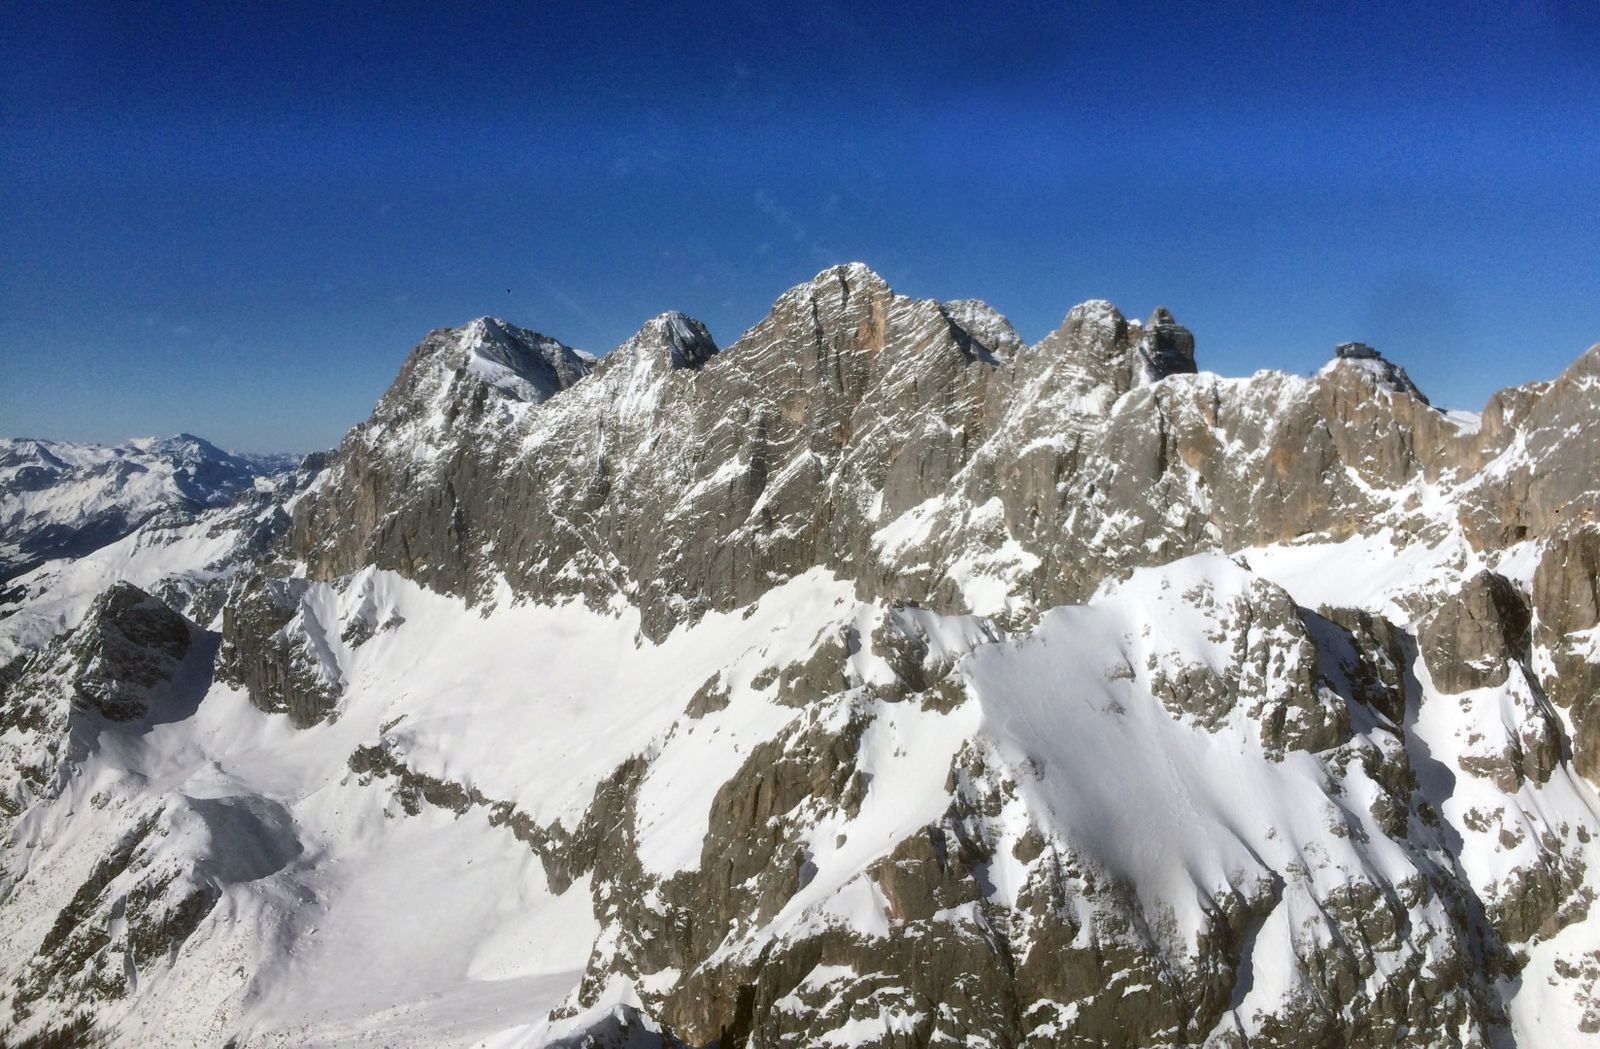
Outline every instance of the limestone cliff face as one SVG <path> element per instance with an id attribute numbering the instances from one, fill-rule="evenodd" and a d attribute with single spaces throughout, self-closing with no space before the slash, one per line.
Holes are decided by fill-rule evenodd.
<path id="1" fill-rule="evenodd" d="M 324 485 L 296 510 L 296 551 L 319 577 L 337 576 L 369 562 L 397 569 L 448 592 L 477 594 L 502 575 L 521 593 L 579 594 L 602 606 L 615 595 L 643 605 L 653 636 L 710 608 L 734 607 L 814 564 L 850 565 L 868 558 L 874 521 L 887 520 L 941 492 L 980 438 L 1008 326 L 974 306 L 954 310 L 897 296 L 872 272 L 855 265 L 832 270 L 781 297 L 768 317 L 722 354 L 701 325 L 675 314 L 659 318 L 607 358 L 591 378 L 552 398 L 510 401 L 462 373 L 449 384 L 433 383 L 419 398 L 438 425 L 417 424 L 419 397 L 404 373 L 370 422 L 348 438 Z M 470 329 L 432 335 L 412 361 L 473 337 Z M 959 324 L 958 315 L 1003 345 L 992 349 Z M 413 427 L 427 434 L 423 458 L 414 453 Z"/>
<path id="2" fill-rule="evenodd" d="M 1600 512 L 1600 473 L 1593 468 L 1600 459 L 1600 434 L 1591 422 L 1600 406 L 1600 344 L 1588 350 L 1553 382 L 1532 384 L 1497 393 L 1485 411 L 1483 431 L 1473 447 L 1471 465 L 1482 464 L 1481 474 L 1462 487 L 1461 521 L 1478 544 L 1487 547 L 1558 534 L 1596 520 Z"/>
<path id="3" fill-rule="evenodd" d="M 1579 769 L 1592 780 L 1600 780 L 1600 525 L 1586 522 L 1562 532 L 1546 547 L 1533 578 L 1533 599 L 1543 687 L 1550 698 L 1568 711 L 1574 727 L 1573 749 Z"/>
<path id="4" fill-rule="evenodd" d="M 827 271 L 783 296 L 763 321 L 720 354 L 701 325 L 676 314 L 659 317 L 597 367 L 551 340 L 523 332 L 515 354 L 501 347 L 515 329 L 490 321 L 432 334 L 416 351 L 372 418 L 348 437 L 323 482 L 297 506 L 293 552 L 321 579 L 376 563 L 448 592 L 482 596 L 502 576 L 520 593 L 639 603 L 651 637 L 711 610 L 735 607 L 817 563 L 855 579 L 865 593 L 957 611 L 1028 613 L 1088 594 L 1107 575 L 1202 550 L 1355 533 L 1377 519 L 1414 533 L 1434 524 L 1420 502 L 1424 484 L 1440 487 L 1479 546 L 1541 537 L 1595 506 L 1593 430 L 1569 422 L 1597 409 L 1593 351 L 1549 389 L 1500 397 L 1475 432 L 1430 405 L 1402 371 L 1368 348 L 1341 355 L 1310 380 L 1269 372 L 1238 381 L 1195 372 L 1194 337 L 1160 309 L 1142 326 L 1101 301 L 1074 308 L 1056 333 L 1025 349 L 1002 318 L 978 302 L 942 304 L 896 296 L 876 274 L 856 264 Z M 983 595 L 1004 590 L 1006 609 Z"/>
<path id="5" fill-rule="evenodd" d="M 1600 415 L 1600 346 L 1552 383 L 1499 394 L 1476 428 L 1433 407 L 1403 372 L 1371 348 L 1352 343 L 1309 380 L 1267 371 L 1243 380 L 1196 372 L 1194 337 L 1161 308 L 1141 325 L 1103 301 L 1080 305 L 1038 346 L 1023 347 L 1006 321 L 980 302 L 939 303 L 902 297 L 863 265 L 834 267 L 782 296 L 765 319 L 721 353 L 702 326 L 678 313 L 660 316 L 598 365 L 553 340 L 491 320 L 433 333 L 412 355 L 370 420 L 347 438 L 324 478 L 296 507 L 291 556 L 306 562 L 313 578 L 336 578 L 369 564 L 394 569 L 434 589 L 481 599 L 503 578 L 520 595 L 638 605 L 652 639 L 711 610 L 735 608 L 816 564 L 855 580 L 862 595 L 1026 622 L 1041 609 L 1087 597 L 1106 577 L 1209 549 L 1235 549 L 1317 535 L 1339 539 L 1381 526 L 1411 537 L 1440 532 L 1439 501 L 1451 507 L 1468 541 L 1483 551 L 1560 534 L 1600 508 L 1600 429 L 1577 423 Z"/>

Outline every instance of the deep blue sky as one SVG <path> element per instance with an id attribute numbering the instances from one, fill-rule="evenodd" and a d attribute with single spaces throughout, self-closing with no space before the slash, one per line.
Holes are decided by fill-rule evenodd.
<path id="1" fill-rule="evenodd" d="M 1108 297 L 1138 317 L 1163 303 L 1196 332 L 1201 366 L 1233 375 L 1268 366 L 1309 372 L 1344 338 L 1370 341 L 1405 366 L 1437 402 L 1477 408 L 1494 388 L 1553 375 L 1600 335 L 1600 19 L 1591 3 L 1480 4 L 1397 15 L 1386 5 L 1105 6 L 941 4 L 629 5 L 607 15 L 580 4 L 367 5 L 58 3 L 10 0 L 0 14 L 0 432 L 98 441 L 188 429 L 242 450 L 327 447 L 364 415 L 425 331 L 489 312 L 602 353 L 656 313 L 678 307 L 705 320 L 724 346 L 759 319 L 776 295 L 831 263 L 860 258 L 909 295 L 990 300 L 1034 342 L 1084 298 Z"/>

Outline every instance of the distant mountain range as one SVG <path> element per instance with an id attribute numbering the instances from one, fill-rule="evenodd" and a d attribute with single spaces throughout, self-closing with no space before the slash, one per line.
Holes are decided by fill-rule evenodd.
<path id="1" fill-rule="evenodd" d="M 175 437 L 132 440 L 116 447 L 32 439 L 0 439 L 0 583 L 51 559 L 78 557 L 125 536 L 157 514 L 194 513 L 223 506 L 240 493 L 254 487 L 259 479 L 293 467 L 299 460 L 286 456 L 251 456 L 228 453 L 193 435 L 181 434 Z"/>

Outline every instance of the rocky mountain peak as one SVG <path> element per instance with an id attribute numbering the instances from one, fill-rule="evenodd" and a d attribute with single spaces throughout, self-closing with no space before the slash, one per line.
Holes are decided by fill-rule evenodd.
<path id="1" fill-rule="evenodd" d="M 742 368 L 784 388 L 789 398 L 805 398 L 819 386 L 851 391 L 846 398 L 853 401 L 868 380 L 871 364 L 889 340 L 890 313 L 898 306 L 911 305 L 913 301 L 896 296 L 883 279 L 862 264 L 854 263 L 826 269 L 810 280 L 786 291 L 773 305 L 766 317 L 742 335 L 725 354 L 741 362 Z"/>
<path id="2" fill-rule="evenodd" d="M 593 371 L 601 387 L 589 389 L 588 398 L 612 402 L 619 417 L 649 417 L 662 401 L 661 381 L 676 373 L 697 371 L 720 352 L 709 332 L 701 322 L 676 311 L 669 311 L 651 319 L 630 339 L 598 362 Z"/>
<path id="3" fill-rule="evenodd" d="M 412 442 L 436 447 L 464 418 L 477 418 L 487 411 L 519 405 L 541 403 L 585 377 L 595 367 L 595 359 L 545 335 L 493 317 L 482 317 L 458 328 L 434 330 L 413 350 L 367 424 L 362 427 L 369 439 L 393 445 Z M 415 434 L 401 435 L 415 427 Z"/>
<path id="4" fill-rule="evenodd" d="M 719 348 L 703 323 L 678 311 L 667 311 L 650 320 L 622 349 L 657 360 L 672 369 L 698 369 L 718 353 Z"/>
<path id="5" fill-rule="evenodd" d="M 1600 343 L 1595 343 L 1574 361 L 1563 373 L 1561 379 L 1569 381 L 1580 381 L 1587 380 L 1591 383 L 1600 379 Z"/>
<path id="6" fill-rule="evenodd" d="M 836 288 L 846 294 L 858 293 L 863 291 L 875 294 L 894 294 L 885 279 L 865 264 L 860 262 L 850 262 L 833 266 L 821 271 L 802 287 L 819 289 L 826 288 Z"/>
<path id="7" fill-rule="evenodd" d="M 144 453 L 165 455 L 181 461 L 193 461 L 205 459 L 224 459 L 230 457 L 228 453 L 201 437 L 185 432 L 166 437 L 148 437 L 131 439 L 127 443 L 130 448 Z"/>
<path id="8" fill-rule="evenodd" d="M 114 641 L 149 649 L 178 660 L 188 648 L 189 636 L 185 621 L 158 598 L 131 582 L 119 580 L 108 587 L 94 600 L 83 620 L 94 645 L 103 646 Z"/>
<path id="9" fill-rule="evenodd" d="M 1089 300 L 1074 307 L 1067 313 L 1061 325 L 1034 348 L 1033 353 L 1052 356 L 1064 355 L 1079 358 L 1085 363 L 1097 359 L 1119 357 L 1125 354 L 1128 337 L 1128 321 L 1115 305 L 1105 300 Z"/>
<path id="10" fill-rule="evenodd" d="M 1157 307 L 1145 325 L 1139 344 L 1142 367 L 1141 379 L 1145 382 L 1154 382 L 1173 374 L 1193 374 L 1197 372 L 1194 354 L 1194 337 L 1188 329 L 1176 323 L 1172 313 L 1164 307 Z"/>
<path id="11" fill-rule="evenodd" d="M 792 288 L 777 300 L 769 316 L 782 317 L 802 308 L 810 313 L 811 318 L 818 326 L 829 327 L 831 322 L 859 317 L 875 303 L 881 307 L 897 296 L 883 278 L 862 263 L 850 263 L 831 267 L 822 271 L 806 282 Z"/>
<path id="12" fill-rule="evenodd" d="M 1372 346 L 1359 342 L 1346 342 L 1336 345 L 1334 358 L 1321 370 L 1324 376 L 1346 374 L 1358 376 L 1364 383 L 1390 392 L 1405 394 L 1425 404 L 1430 404 L 1428 399 L 1409 377 L 1403 368 L 1390 361 Z"/>
<path id="13" fill-rule="evenodd" d="M 946 301 L 943 306 L 948 316 L 999 361 L 1010 360 L 1025 349 L 1023 341 L 1007 318 L 987 303 L 976 299 Z"/>
<path id="14" fill-rule="evenodd" d="M 1114 304 L 1107 300 L 1094 299 L 1078 304 L 1069 310 L 1056 334 L 1067 337 L 1089 338 L 1103 344 L 1126 338 L 1127 321 L 1124 315 Z"/>
<path id="15" fill-rule="evenodd" d="M 580 379 L 590 371 L 590 362 L 576 351 L 557 340 L 533 331 L 515 327 L 498 318 L 486 317 L 472 322 L 463 330 L 458 345 L 464 352 L 463 366 L 466 373 L 520 401 L 542 401 Z"/>

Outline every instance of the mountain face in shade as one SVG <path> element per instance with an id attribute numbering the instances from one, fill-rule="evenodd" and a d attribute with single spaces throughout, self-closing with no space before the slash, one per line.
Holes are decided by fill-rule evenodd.
<path id="1" fill-rule="evenodd" d="M 1439 410 L 1376 348 L 1344 343 L 1314 376 L 1201 372 L 1195 336 L 1162 307 L 1139 323 L 1104 301 L 1082 303 L 1034 347 L 983 302 L 910 300 L 860 264 L 836 267 L 789 291 L 742 338 L 721 349 L 697 320 L 666 312 L 601 359 L 496 319 L 428 334 L 371 415 L 331 454 L 143 523 L 16 576 L 0 626 L 0 743 L 12 757 L 0 806 L 0 982 L 8 1042 L 49 1033 L 132 1045 L 1060 1046 L 1555 1045 L 1600 1036 L 1600 522 L 1600 345 L 1557 378 L 1497 393 L 1481 415 Z M 50 519 L 96 527 L 61 494 Z M 7 480 L 4 499 L 50 490 Z"/>

